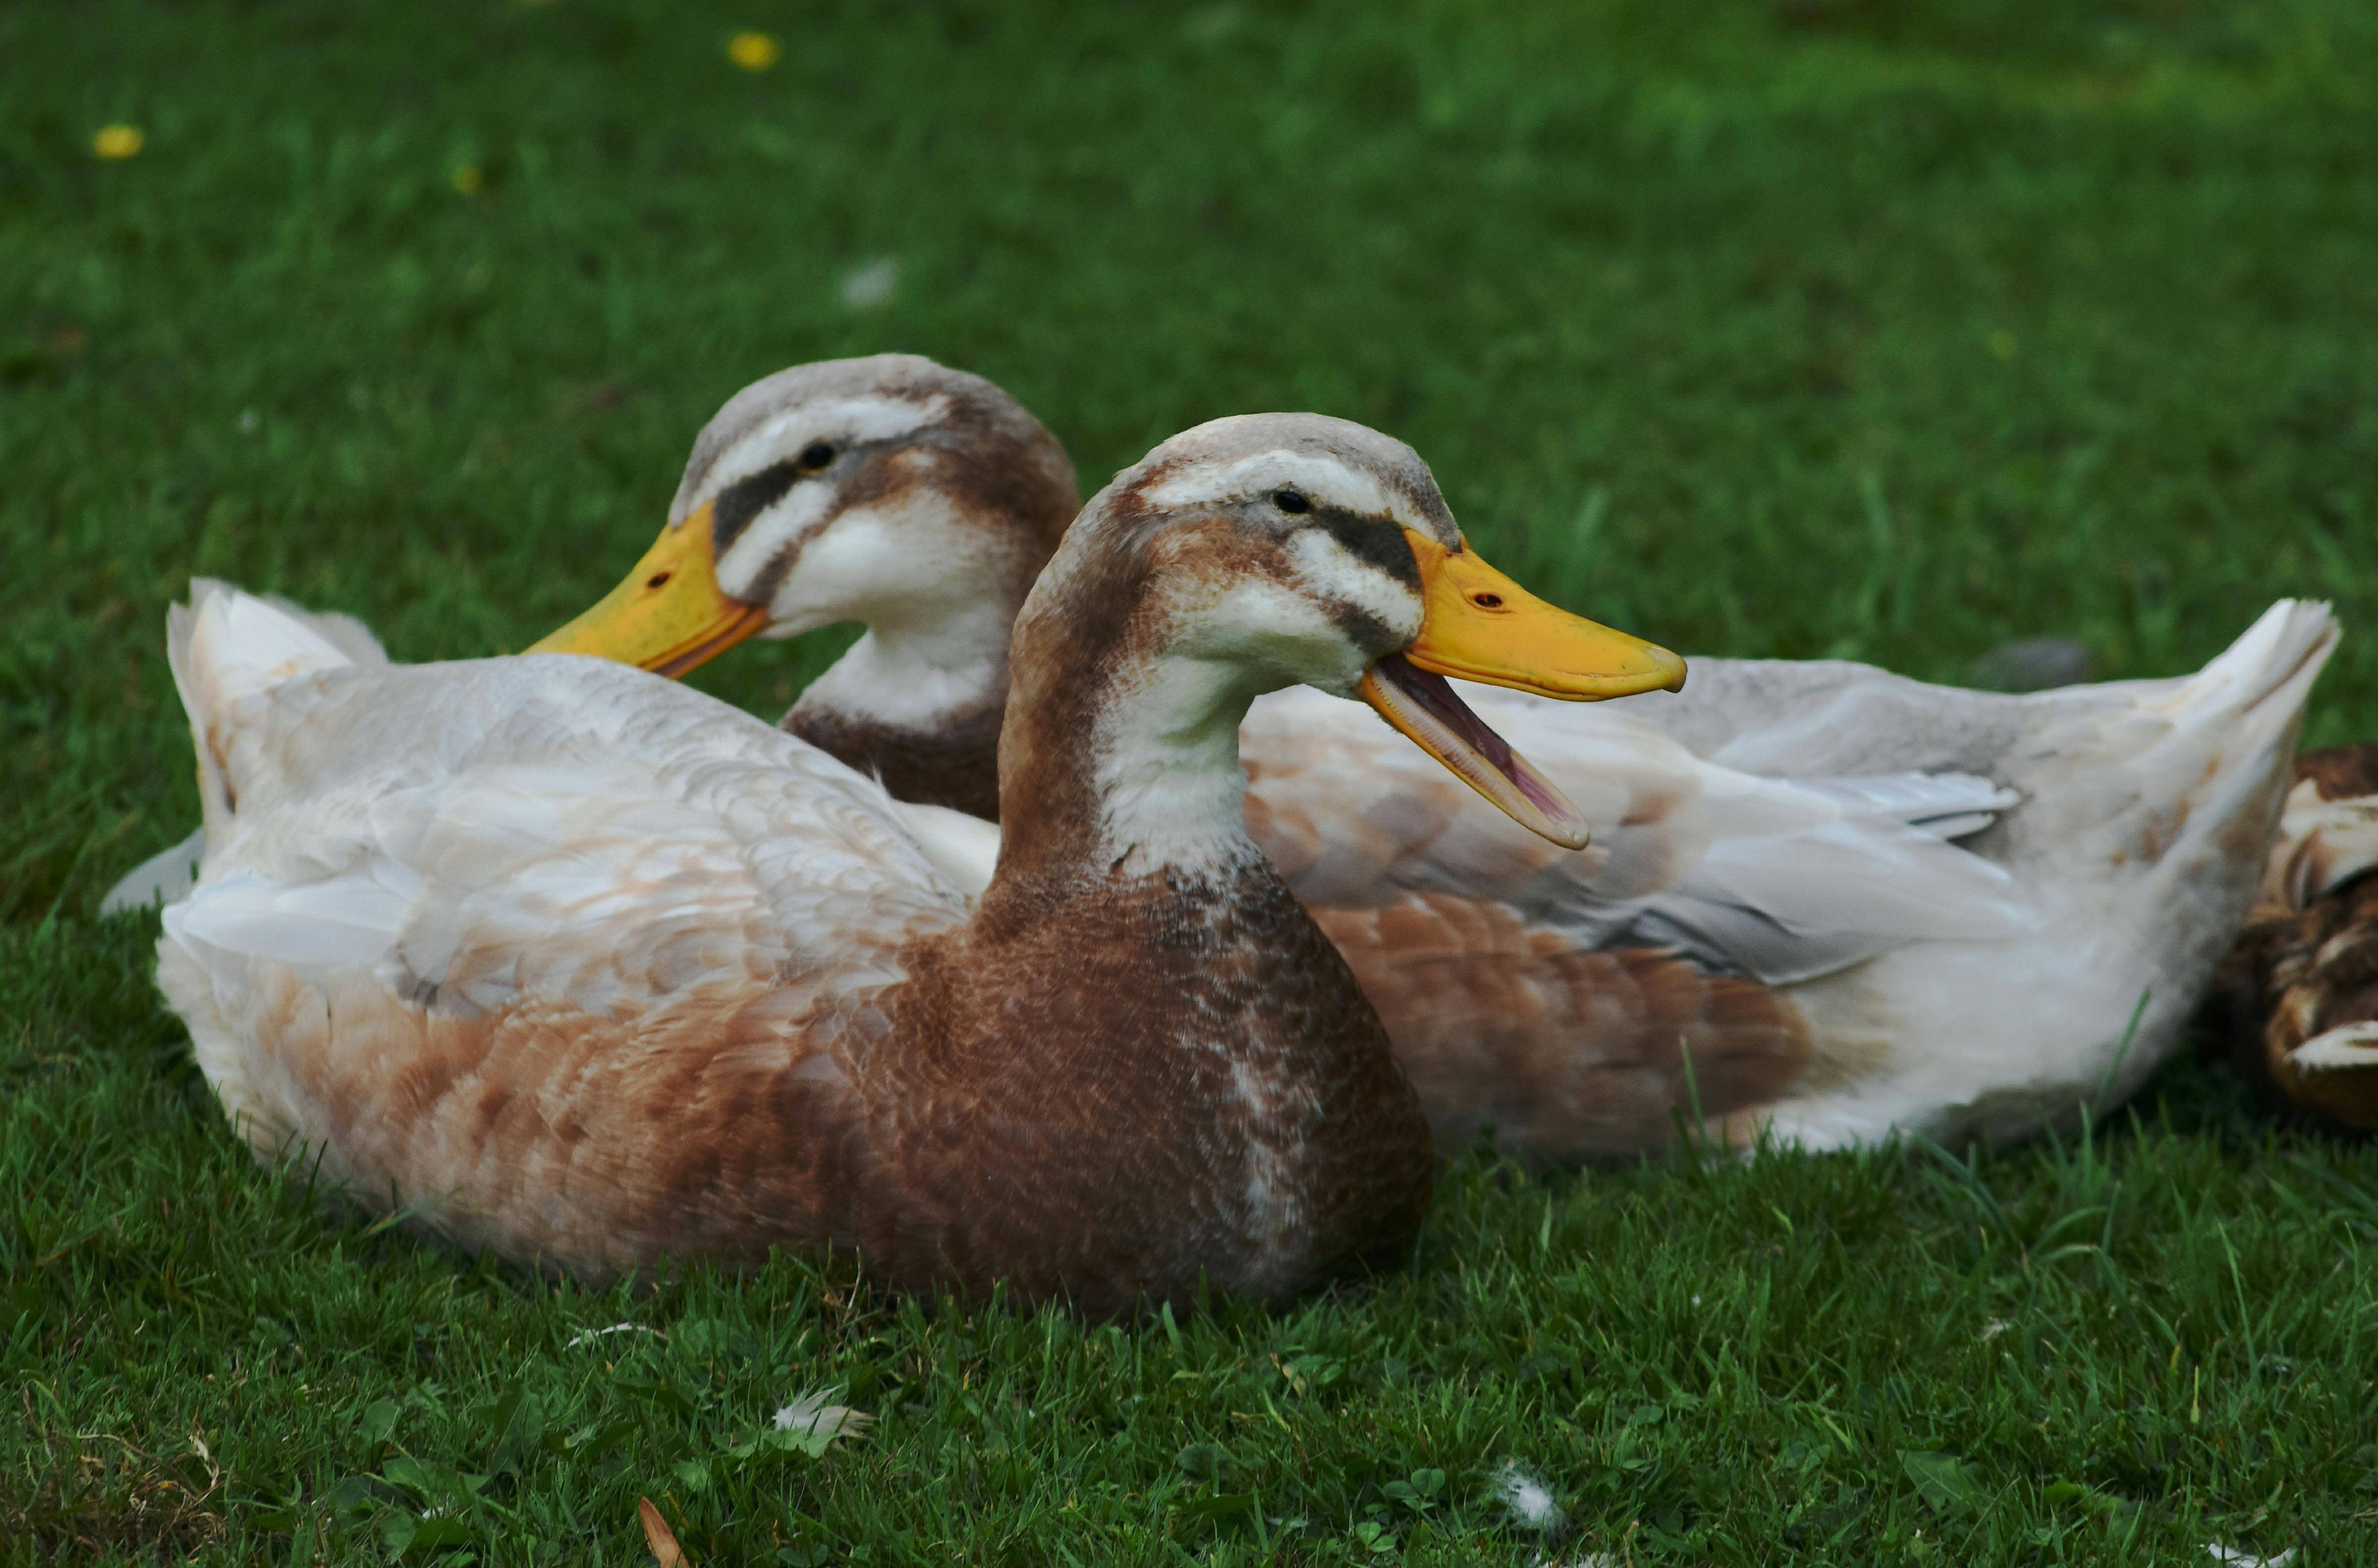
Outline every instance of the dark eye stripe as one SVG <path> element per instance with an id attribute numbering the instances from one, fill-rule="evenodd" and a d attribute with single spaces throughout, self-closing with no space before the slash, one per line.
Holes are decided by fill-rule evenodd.
<path id="1" fill-rule="evenodd" d="M 799 469 L 794 461 L 785 461 L 769 466 L 731 484 L 719 493 L 714 504 L 713 539 L 715 555 L 722 555 L 762 511 L 782 497 L 799 476 Z"/>
<path id="2" fill-rule="evenodd" d="M 1351 555 L 1389 575 L 1419 593 L 1422 587 L 1416 558 L 1400 528 L 1376 519 L 1362 517 L 1333 509 L 1325 509 L 1315 520 L 1315 525 L 1325 530 Z"/>
<path id="3" fill-rule="evenodd" d="M 1395 646 L 1398 640 L 1395 631 L 1377 616 L 1362 606 L 1345 603 L 1327 602 L 1324 606 L 1332 620 L 1349 639 L 1359 647 L 1376 650 Z"/>

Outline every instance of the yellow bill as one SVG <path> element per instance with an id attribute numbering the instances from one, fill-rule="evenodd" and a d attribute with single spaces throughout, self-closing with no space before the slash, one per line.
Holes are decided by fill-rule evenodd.
<path id="1" fill-rule="evenodd" d="M 715 570 L 711 504 L 705 503 L 680 521 L 668 526 L 620 584 L 587 611 L 529 648 L 528 652 L 570 652 L 608 658 L 676 678 L 763 628 L 769 621 L 765 607 L 746 604 L 727 596 L 718 586 Z"/>
<path id="2" fill-rule="evenodd" d="M 1429 536 L 1406 530 L 1422 578 L 1423 607 L 1421 631 L 1407 650 L 1374 662 L 1359 690 L 1387 722 L 1520 824 L 1555 843 L 1581 850 L 1589 841 L 1588 823 L 1559 790 L 1461 702 L 1446 677 L 1472 680 L 1564 700 L 1595 700 L 1683 686 L 1685 661 L 1669 651 L 1570 614 L 1531 594 L 1466 548 L 1449 552 Z"/>

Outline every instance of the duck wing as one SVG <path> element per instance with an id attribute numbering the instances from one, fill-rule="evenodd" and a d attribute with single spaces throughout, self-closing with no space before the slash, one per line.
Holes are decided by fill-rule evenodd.
<path id="1" fill-rule="evenodd" d="M 1767 779 L 1706 760 L 1626 706 L 1562 704 L 1465 684 L 1464 700 L 1568 794 L 1593 826 L 1588 850 L 1566 852 L 1499 818 L 1359 705 L 1299 689 L 1258 701 L 1243 732 L 1252 829 L 1308 907 L 1351 910 L 1406 903 L 1414 895 L 1492 906 L 1500 917 L 1558 935 L 1573 949 L 1671 949 L 1705 969 L 1781 986 L 1839 969 L 1912 940 L 2000 937 L 2023 928 L 2024 910 L 2009 901 L 2006 872 L 1950 842 L 1988 825 L 2016 797 L 1982 778 L 1962 774 Z"/>
<path id="2" fill-rule="evenodd" d="M 332 1181 L 414 1203 L 454 1238 L 592 1272 L 653 1251 L 655 1239 L 698 1250 L 705 1226 L 736 1230 L 733 1170 L 739 1155 L 724 1138 L 699 1155 L 720 1166 L 713 1187 L 660 1174 L 691 1127 L 720 1128 L 788 1074 L 826 1089 L 842 1080 L 833 1055 L 871 1026 L 871 996 L 901 978 L 900 948 L 964 919 L 966 900 L 908 834 L 879 788 L 795 738 L 688 688 L 604 661 L 558 655 L 416 666 L 366 666 L 262 602 L 207 584 L 174 626 L 174 664 L 198 744 L 209 842 L 198 886 L 165 915 L 159 980 L 190 1025 L 203 1071 L 260 1155 L 300 1142 L 319 1149 Z"/>

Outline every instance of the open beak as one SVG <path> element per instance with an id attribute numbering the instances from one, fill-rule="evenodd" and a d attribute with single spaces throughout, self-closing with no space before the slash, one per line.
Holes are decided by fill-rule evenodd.
<path id="1" fill-rule="evenodd" d="M 1523 826 L 1557 844 L 1580 850 L 1588 844 L 1588 824 L 1560 791 L 1462 703 L 1446 677 L 1469 679 L 1568 700 L 1595 700 L 1683 686 L 1685 661 L 1666 650 L 1568 613 L 1536 598 L 1466 548 L 1449 552 L 1431 537 L 1406 530 L 1422 576 L 1423 608 L 1420 634 L 1406 650 L 1374 662 L 1359 691 L 1387 722 Z"/>
<path id="2" fill-rule="evenodd" d="M 669 525 L 621 583 L 588 610 L 525 651 L 589 654 L 631 664 L 675 679 L 766 627 L 768 617 L 764 607 L 745 604 L 724 594 L 715 576 L 711 504 L 705 503 L 679 522 Z"/>

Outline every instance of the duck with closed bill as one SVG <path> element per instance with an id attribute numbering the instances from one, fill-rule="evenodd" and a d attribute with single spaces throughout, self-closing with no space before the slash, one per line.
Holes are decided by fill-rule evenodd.
<path id="1" fill-rule="evenodd" d="M 1516 686 L 1569 699 L 1671 687 L 1683 677 L 1674 654 L 1519 597 L 1489 609 L 1468 592 L 1483 578 L 1424 465 L 1401 443 L 1335 419 L 1278 414 L 1216 421 L 1166 442 L 1093 499 L 1019 606 L 999 748 L 999 799 L 1009 829 L 989 885 L 969 898 L 881 785 L 805 743 L 692 691 L 598 659 L 534 656 L 408 667 L 364 662 L 263 601 L 203 581 L 173 620 L 170 654 L 200 760 L 206 851 L 196 889 L 165 911 L 158 976 L 229 1117 L 263 1157 L 292 1152 L 359 1201 L 396 1205 L 465 1247 L 594 1278 L 688 1256 L 749 1261 L 775 1247 L 847 1246 L 879 1280 L 983 1294 L 996 1282 L 1101 1312 L 1190 1297 L 1199 1283 L 1274 1301 L 1399 1253 L 1423 1215 L 1434 1162 L 1419 1106 L 1354 978 L 1244 832 L 1237 732 L 1254 697 L 1295 681 L 1364 699 L 1533 832 L 1574 843 L 1578 813 L 1453 699 L 1433 669 L 1492 664 Z"/>
<path id="2" fill-rule="evenodd" d="M 1492 1127 L 1506 1152 L 1559 1165 L 1657 1148 L 1695 1107 L 1718 1137 L 1841 1148 L 1914 1131 L 1944 1139 L 2021 1137 L 2129 1094 L 2170 1052 L 2245 915 L 2276 819 L 2302 703 L 2336 636 L 2325 606 L 2281 602 L 2199 675 L 2007 697 L 1921 684 L 1847 662 L 1699 660 L 1683 692 L 1593 709 L 1537 700 L 1490 660 L 1440 663 L 1465 702 L 1577 802 L 1593 843 L 1577 855 L 1524 832 L 1405 748 L 1363 707 L 1311 688 L 1256 700 L 1241 730 L 1246 826 L 1363 981 L 1447 1148 Z M 983 724 L 1009 680 L 1005 632 L 1063 517 L 1070 467 L 1054 439 L 995 386 L 908 355 L 788 369 L 737 394 L 700 436 L 659 542 L 610 599 L 539 645 L 679 669 L 753 632 L 785 636 L 854 618 L 869 630 L 795 705 L 784 723 L 918 802 L 979 813 L 992 777 Z M 989 827 L 923 812 L 942 854 L 979 883 L 999 850 Z M 1462 557 L 1446 562 L 1483 615 L 1511 591 Z"/>

